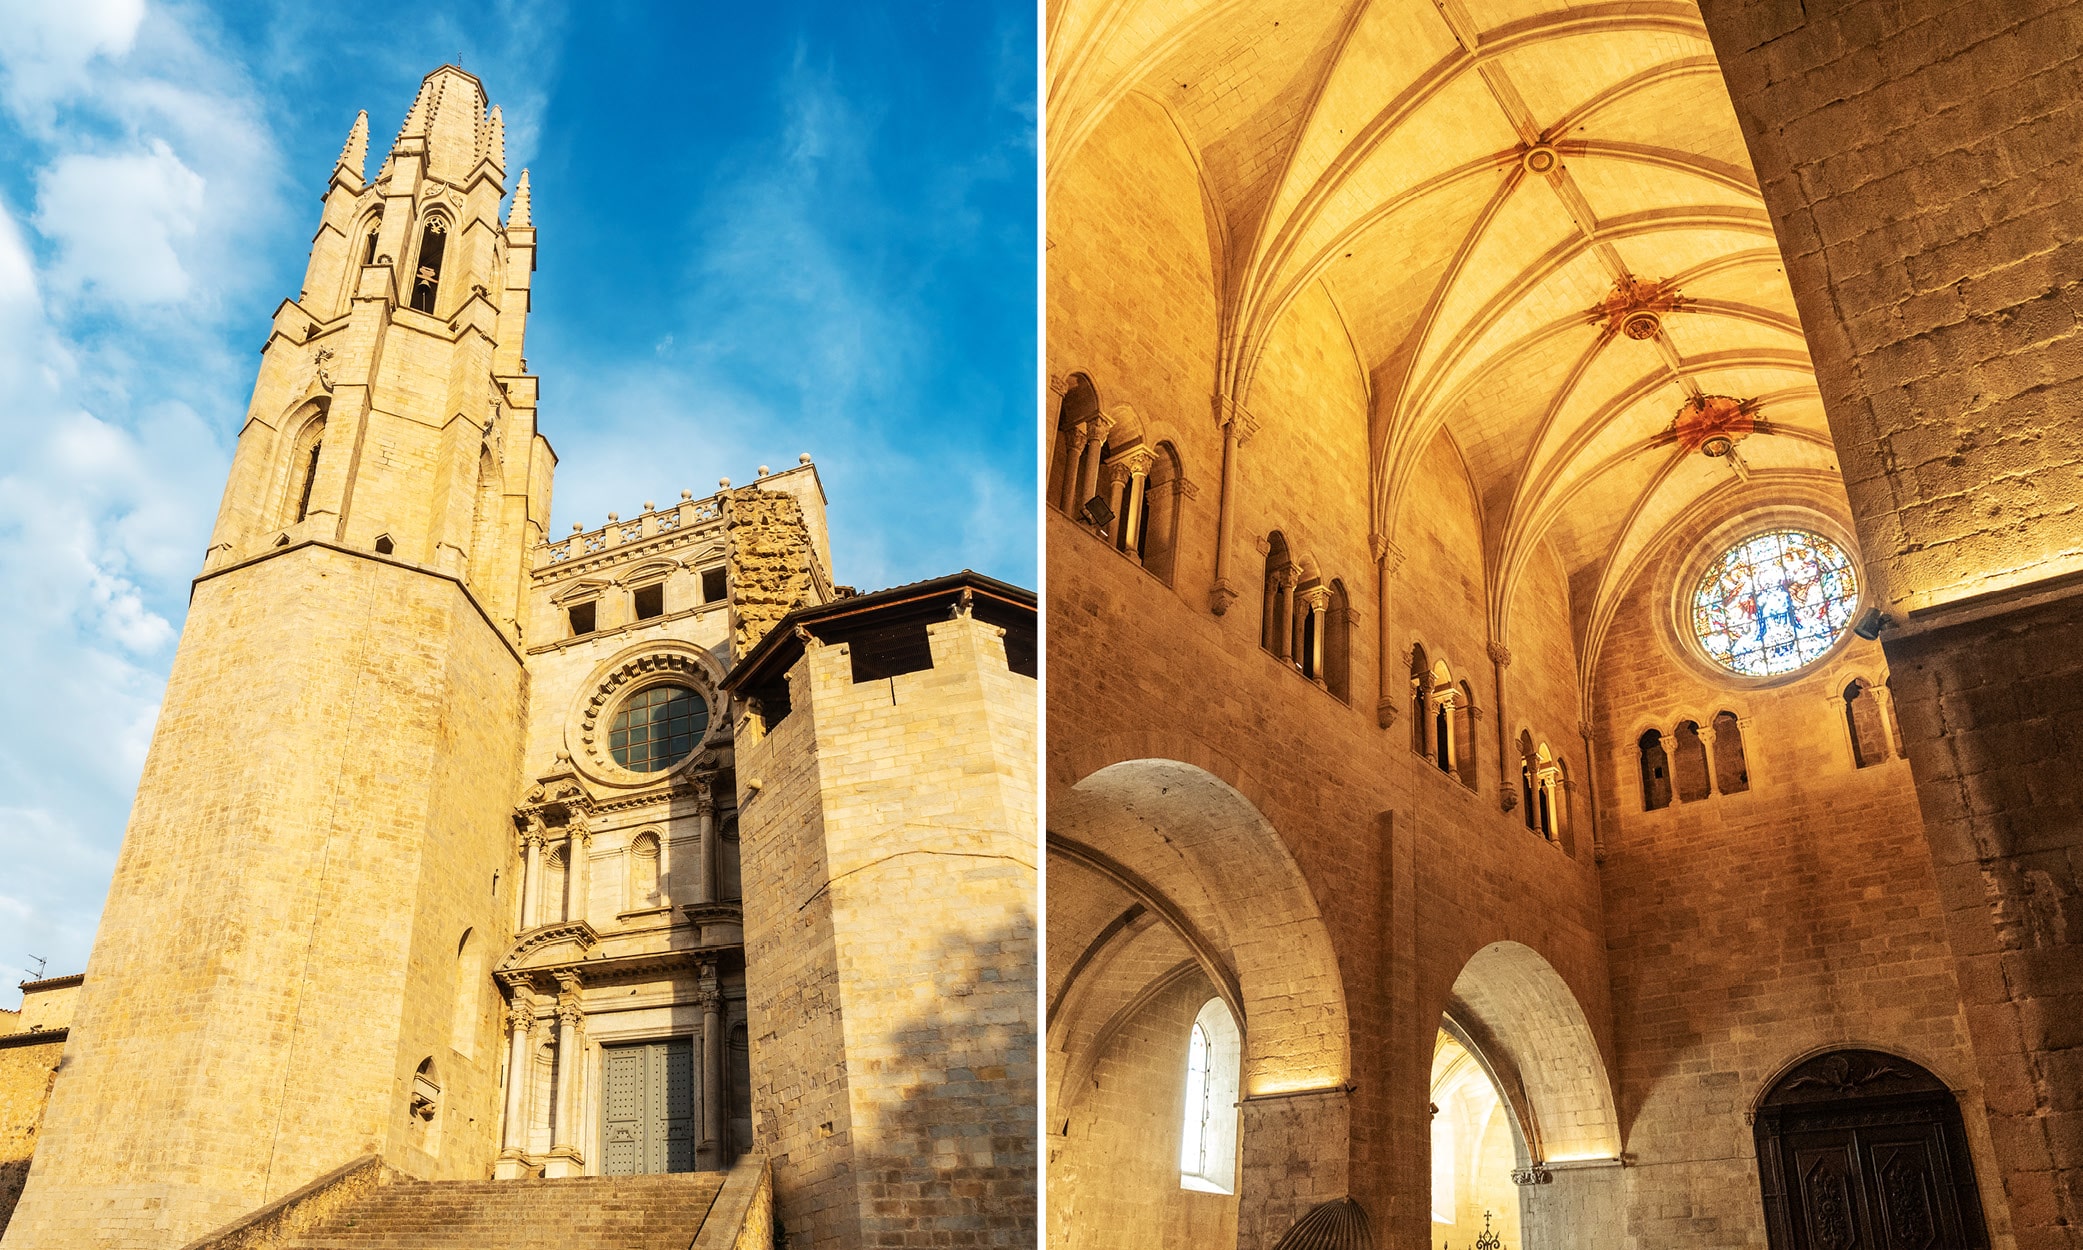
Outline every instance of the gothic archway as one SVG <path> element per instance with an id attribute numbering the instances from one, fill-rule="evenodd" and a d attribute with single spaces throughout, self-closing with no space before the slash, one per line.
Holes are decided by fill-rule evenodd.
<path id="1" fill-rule="evenodd" d="M 1769 1245 L 1775 1250 L 1984 1250 L 1989 1244 L 1961 1116 L 1953 1093 L 1927 1070 L 1908 1060 L 1879 1051 L 1854 1049 L 1829 1052 L 1799 1063 L 1774 1082 L 1759 1105 L 1754 1127 Z"/>

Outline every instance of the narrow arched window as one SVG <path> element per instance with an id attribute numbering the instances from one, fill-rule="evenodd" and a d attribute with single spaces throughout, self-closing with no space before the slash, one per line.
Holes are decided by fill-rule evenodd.
<path id="1" fill-rule="evenodd" d="M 1711 788 L 1706 751 L 1696 722 L 1688 720 L 1679 724 L 1674 735 L 1674 772 L 1677 798 L 1683 801 L 1696 801 L 1709 797 Z"/>
<path id="2" fill-rule="evenodd" d="M 1226 1194 L 1234 1192 L 1236 1157 L 1239 1083 L 1241 1064 L 1241 1037 L 1226 1005 L 1219 999 L 1211 999 L 1200 1009 L 1190 1030 L 1184 1091 L 1180 1162 L 1181 1188 Z"/>
<path id="3" fill-rule="evenodd" d="M 1479 786 L 1478 772 L 1479 736 L 1476 730 L 1477 711 L 1471 686 L 1465 680 L 1459 684 L 1454 710 L 1454 757 L 1452 769 L 1467 788 L 1474 790 Z"/>
<path id="4" fill-rule="evenodd" d="M 1669 763 L 1660 731 L 1651 728 L 1638 739 L 1639 762 L 1645 810 L 1658 810 L 1668 806 L 1673 795 L 1669 773 Z"/>
<path id="5" fill-rule="evenodd" d="M 1561 800 L 1562 771 L 1560 761 L 1553 758 L 1546 747 L 1543 743 L 1536 757 L 1537 830 L 1549 841 L 1558 840 L 1562 829 Z"/>
<path id="6" fill-rule="evenodd" d="M 1156 446 L 1156 457 L 1145 488 L 1145 513 L 1139 534 L 1137 553 L 1144 567 L 1170 585 L 1175 569 L 1183 477 L 1175 449 L 1167 442 Z"/>
<path id="7" fill-rule="evenodd" d="M 321 411 L 306 422 L 296 435 L 290 451 L 287 483 L 280 524 L 292 524 L 303 521 L 309 514 L 326 424 L 325 414 Z"/>
<path id="8" fill-rule="evenodd" d="M 1740 720 L 1733 712 L 1725 710 L 1718 713 L 1712 721 L 1714 744 L 1714 768 L 1716 781 L 1721 794 L 1732 794 L 1747 791 L 1749 781 L 1746 756 Z"/>
<path id="9" fill-rule="evenodd" d="M 1325 617 L 1323 657 L 1323 677 L 1327 690 L 1341 700 L 1350 701 L 1350 661 L 1352 612 L 1348 595 L 1341 579 L 1333 579 L 1329 585 L 1330 594 Z"/>
<path id="10" fill-rule="evenodd" d="M 382 219 L 380 213 L 370 219 L 367 230 L 361 264 L 365 266 L 374 265 L 377 259 Z"/>
<path id="11" fill-rule="evenodd" d="M 1522 791 L 1521 795 L 1524 824 L 1530 830 L 1537 830 L 1539 826 L 1539 818 L 1536 808 L 1535 785 L 1535 766 L 1531 757 L 1523 757 L 1521 771 Z"/>
<path id="12" fill-rule="evenodd" d="M 1097 392 L 1088 376 L 1082 373 L 1070 374 L 1059 409 L 1059 415 L 1052 452 L 1049 491 L 1050 502 L 1060 510 L 1075 516 L 1084 500 L 1077 498 L 1086 447 L 1087 423 L 1100 415 Z"/>
<path id="13" fill-rule="evenodd" d="M 1278 530 L 1268 535 L 1268 549 L 1265 557 L 1262 602 L 1262 647 L 1283 659 L 1290 658 L 1293 643 L 1294 599 L 1298 571 L 1295 567 L 1285 538 Z"/>
<path id="14" fill-rule="evenodd" d="M 435 311 L 445 249 L 446 224 L 439 216 L 428 220 L 423 230 L 417 261 L 412 280 L 410 307 L 418 311 L 431 314 Z"/>
<path id="15" fill-rule="evenodd" d="M 1855 766 L 1862 768 L 1885 761 L 1889 754 L 1879 701 L 1865 679 L 1855 679 L 1846 688 L 1843 695 Z"/>

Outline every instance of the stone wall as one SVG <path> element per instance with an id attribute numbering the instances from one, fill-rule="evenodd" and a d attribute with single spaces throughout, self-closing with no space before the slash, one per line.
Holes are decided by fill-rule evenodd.
<path id="1" fill-rule="evenodd" d="M 1852 758 L 1842 690 L 1855 675 L 1879 684 L 1889 675 L 1878 645 L 1853 637 L 1811 671 L 1773 685 L 1705 681 L 1679 654 L 1670 583 L 1692 576 L 1683 536 L 1623 598 L 1595 675 L 1606 929 L 1617 1027 L 1620 1109 L 1633 1166 L 1622 1173 L 1627 1215 L 1624 1247 L 1752 1247 L 1764 1241 L 1764 1217 L 1748 1112 L 1778 1074 L 1806 1054 L 1868 1044 L 1913 1058 L 1959 1090 L 1992 1226 L 2000 1236 L 2006 1228 L 1967 1030 L 1909 769 L 1899 757 L 1859 769 Z M 1680 717 L 1706 724 L 1724 708 L 1739 713 L 1750 788 L 1645 811 L 1636 739 L 1644 726 L 1660 726 L 1667 743 Z"/>
<path id="2" fill-rule="evenodd" d="M 855 684 L 846 645 L 812 646 L 790 674 L 792 711 L 770 734 L 741 736 L 737 771 L 746 886 L 747 968 L 758 1144 L 775 1158 L 777 1207 L 791 1246 L 1028 1246 L 1035 1235 L 1035 824 L 1036 682 L 1009 670 L 997 628 L 961 616 L 928 625 L 932 668 Z"/>
<path id="3" fill-rule="evenodd" d="M 351 1158 L 374 1151 L 412 1175 L 482 1177 L 496 1152 L 498 1040 L 488 1002 L 473 1063 L 449 1063 L 458 943 L 465 929 L 502 934 L 511 912 L 506 865 L 522 723 L 521 662 L 456 582 L 351 552 L 307 545 L 199 582 L 170 680 L 26 1194 L 6 1237 L 8 1247 L 170 1247 L 249 1211 Z M 427 1055 L 444 1056 L 439 1155 L 430 1153 L 406 1111 L 411 1074 Z"/>
<path id="4" fill-rule="evenodd" d="M 2083 830 L 2073 772 L 2054 763 L 2083 702 L 2069 659 L 2083 649 L 2077 610 L 2047 601 L 2073 596 L 2083 560 L 2083 425 L 2073 417 L 2083 393 L 2083 326 L 2073 308 L 2083 276 L 2070 208 L 2083 184 L 2073 145 L 2083 74 L 2078 8 L 2048 0 L 1995 4 L 1867 0 L 1824 7 L 1771 0 L 1706 0 L 1702 5 L 1787 262 L 1869 565 L 1900 632 L 1883 636 L 1901 687 L 1902 720 L 1990 1110 L 1992 1135 L 2021 1246 L 2083 1246 L 2082 1038 L 2068 1025 L 2083 997 L 2083 927 L 2076 922 Z"/>
<path id="5" fill-rule="evenodd" d="M 0 1036 L 0 1233 L 5 1230 L 19 1200 L 30 1167 L 51 1086 L 55 1081 L 66 1038 L 62 1029 L 53 1036 L 38 1041 L 33 1035 Z"/>

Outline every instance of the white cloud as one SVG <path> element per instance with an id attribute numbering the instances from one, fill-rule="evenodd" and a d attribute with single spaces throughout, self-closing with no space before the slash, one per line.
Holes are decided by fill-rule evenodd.
<path id="1" fill-rule="evenodd" d="M 84 85 L 89 64 L 98 57 L 121 57 L 131 49 L 146 12 L 145 0 L 0 0 L 0 70 L 0 96 L 15 113 L 49 122 L 49 110 L 54 101 Z"/>
<path id="2" fill-rule="evenodd" d="M 88 290 L 116 302 L 136 304 L 175 303 L 188 297 L 192 285 L 179 254 L 196 233 L 204 202 L 205 180 L 180 160 L 163 140 L 153 140 L 144 151 L 111 156 L 67 155 L 42 171 L 38 181 L 36 229 L 58 249 L 52 280 L 63 288 Z"/>

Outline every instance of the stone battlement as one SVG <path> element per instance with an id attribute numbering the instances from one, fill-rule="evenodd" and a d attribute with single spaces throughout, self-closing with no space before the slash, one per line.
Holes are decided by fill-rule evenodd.
<path id="1" fill-rule="evenodd" d="M 642 512 L 628 519 L 611 512 L 605 525 L 588 531 L 575 522 L 572 534 L 536 546 L 532 568 L 536 574 L 569 562 L 637 544 L 662 535 L 679 533 L 706 523 L 721 521 L 723 501 L 731 491 L 730 479 L 725 478 L 718 492 L 697 500 L 691 491 L 683 491 L 679 502 L 661 509 L 652 501 L 644 501 Z M 763 465 L 754 484 L 762 486 L 814 472 L 808 452 L 803 454 L 797 467 L 771 474 Z"/>

